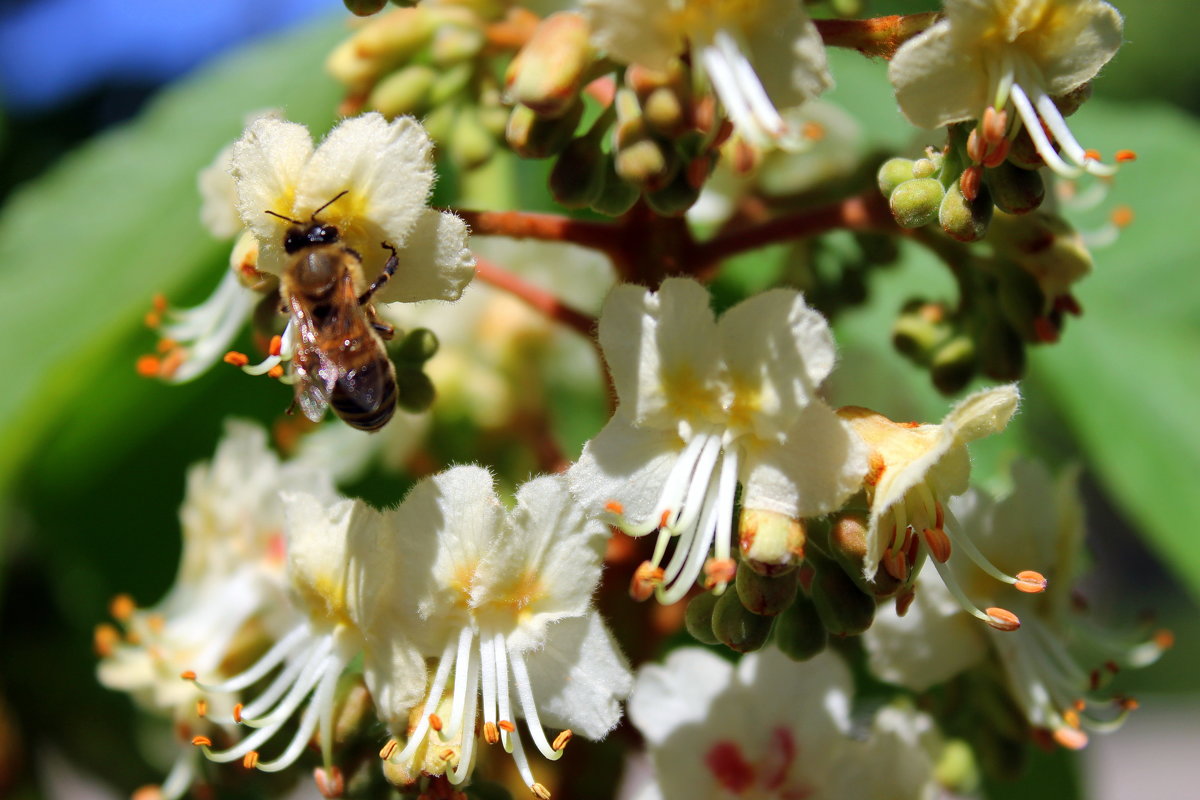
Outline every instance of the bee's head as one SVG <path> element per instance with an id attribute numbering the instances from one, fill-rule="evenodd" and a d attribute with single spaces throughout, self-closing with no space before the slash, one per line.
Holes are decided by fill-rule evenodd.
<path id="1" fill-rule="evenodd" d="M 338 228 L 334 225 L 315 223 L 307 227 L 294 226 L 289 228 L 284 238 L 284 250 L 290 255 L 299 252 L 305 248 L 338 242 L 340 237 Z"/>

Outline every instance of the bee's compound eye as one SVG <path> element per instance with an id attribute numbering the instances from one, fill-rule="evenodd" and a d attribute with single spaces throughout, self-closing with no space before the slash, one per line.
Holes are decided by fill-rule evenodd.
<path id="1" fill-rule="evenodd" d="M 338 241 L 339 235 L 338 229 L 332 225 L 323 225 L 314 231 L 314 241 L 321 243 L 332 243 Z"/>
<path id="2" fill-rule="evenodd" d="M 286 233 L 284 240 L 284 248 L 286 253 L 293 254 L 298 252 L 310 244 L 309 239 L 301 229 L 293 228 Z"/>

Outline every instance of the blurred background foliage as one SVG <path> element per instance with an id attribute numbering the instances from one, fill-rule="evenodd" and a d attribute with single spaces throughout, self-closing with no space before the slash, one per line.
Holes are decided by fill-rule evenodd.
<path id="1" fill-rule="evenodd" d="M 0 339 L 7 347 L 7 383 L 0 404 L 0 796 L 45 797 L 55 752 L 123 790 L 161 778 L 134 746 L 147 738 L 127 699 L 96 684 L 91 636 L 114 594 L 127 591 L 141 604 L 154 603 L 172 581 L 179 550 L 178 510 L 187 465 L 210 456 L 227 415 L 274 423 L 289 400 L 285 389 L 219 366 L 192 384 L 174 387 L 136 377 L 133 363 L 155 343 L 141 321 L 158 291 L 183 307 L 204 298 L 215 284 L 229 251 L 199 226 L 196 172 L 240 132 L 247 112 L 274 107 L 322 132 L 330 126 L 341 91 L 321 68 L 326 51 L 345 34 L 344 13 L 336 0 L 172 4 L 89 0 L 11 0 L 0 5 L 0 200 Z M 1200 493 L 1187 488 L 1200 469 L 1200 427 L 1194 410 L 1200 393 L 1200 281 L 1195 278 L 1200 190 L 1200 74 L 1194 53 L 1178 44 L 1196 17 L 1189 4 L 1125 0 L 1127 44 L 1104 72 L 1073 127 L 1102 152 L 1133 147 L 1140 159 L 1122 170 L 1109 202 L 1131 205 L 1137 219 L 1115 244 L 1096 253 L 1097 269 L 1078 289 L 1086 315 L 1069 326 L 1061 343 L 1033 353 L 1024 411 L 1005 435 L 982 442 L 976 456 L 981 480 L 994 479 L 1017 452 L 1035 453 L 1058 465 L 1082 459 L 1087 483 L 1091 541 L 1099 571 L 1090 588 L 1098 606 L 1125 620 L 1150 607 L 1177 633 L 1178 647 L 1157 665 L 1128 679 L 1130 692 L 1197 692 L 1200 539 L 1190 528 L 1200 516 Z M 888 332 L 898 305 L 918 286 L 927 296 L 951 289 L 944 270 L 924 253 L 906 247 L 900 268 L 872 275 L 870 303 L 845 315 L 839 325 L 841 364 L 833 399 L 877 408 L 899 418 L 939 420 L 949 404 L 890 347 Z M 838 52 L 832 65 L 840 87 L 829 96 L 861 120 L 871 145 L 903 149 L 937 140 L 917 137 L 896 110 L 880 64 Z M 1065 797 L 1077 786 L 1069 758 L 1038 758 L 1033 779 L 987 788 L 993 797 Z M 778 255 L 766 252 L 731 265 L 717 280 L 729 299 L 750 290 L 777 266 Z M 603 423 L 603 409 L 594 401 L 555 430 L 568 457 Z M 441 429 L 438 464 L 467 457 L 472 431 Z M 358 488 L 375 503 L 396 502 L 408 483 L 388 477 Z M 928 10 L 932 3 L 877 1 L 872 14 Z M 269 32 L 315 14 L 324 16 L 285 32 Z M 454 179 L 442 178 L 442 201 L 449 200 Z"/>

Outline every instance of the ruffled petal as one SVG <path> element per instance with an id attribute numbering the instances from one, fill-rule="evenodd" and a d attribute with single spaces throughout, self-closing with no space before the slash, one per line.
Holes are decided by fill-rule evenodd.
<path id="1" fill-rule="evenodd" d="M 457 300 L 475 275 L 475 258 L 467 247 L 468 229 L 465 223 L 452 213 L 422 208 L 409 236 L 397 253 L 398 262 L 394 276 L 375 294 L 375 303 L 414 302 L 426 300 Z M 370 260 L 364 255 L 364 269 L 369 277 L 380 272 L 390 253 L 378 247 Z"/>
<path id="2" fill-rule="evenodd" d="M 1025 49 L 1036 59 L 1046 83 L 1046 90 L 1053 96 L 1065 94 L 1095 77 L 1103 66 L 1115 55 L 1123 40 L 1123 20 L 1119 12 L 1109 3 L 1098 0 L 1082 0 L 1072 3 L 1060 3 L 1054 14 L 1053 21 L 1032 32 L 1033 44 Z"/>
<path id="3" fill-rule="evenodd" d="M 974 48 L 964 48 L 957 36 L 952 35 L 949 21 L 941 21 L 902 45 L 889 64 L 888 77 L 896 92 L 896 98 L 902 112 L 908 120 L 919 127 L 931 129 L 954 122 L 974 119 L 988 104 L 988 77 L 979 54 Z"/>
<path id="4" fill-rule="evenodd" d="M 260 244 L 259 269 L 277 274 L 282 263 L 282 240 L 289 223 L 265 212 L 271 211 L 286 217 L 294 217 L 297 185 L 313 152 L 311 137 L 306 126 L 273 118 L 264 118 L 254 121 L 234 146 L 230 169 L 237 186 L 237 210 L 244 224 L 254 233 Z"/>

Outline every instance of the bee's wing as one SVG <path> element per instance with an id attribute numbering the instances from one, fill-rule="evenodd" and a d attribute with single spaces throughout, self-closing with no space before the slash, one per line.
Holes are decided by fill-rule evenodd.
<path id="1" fill-rule="evenodd" d="M 293 319 L 298 329 L 298 341 L 293 359 L 293 368 L 298 379 L 295 383 L 295 398 L 305 416 L 315 422 L 320 421 L 326 411 L 333 388 L 343 373 L 335 362 L 329 358 L 320 345 L 320 338 L 312 318 L 305 310 L 300 302 L 294 296 L 289 298 Z"/>

